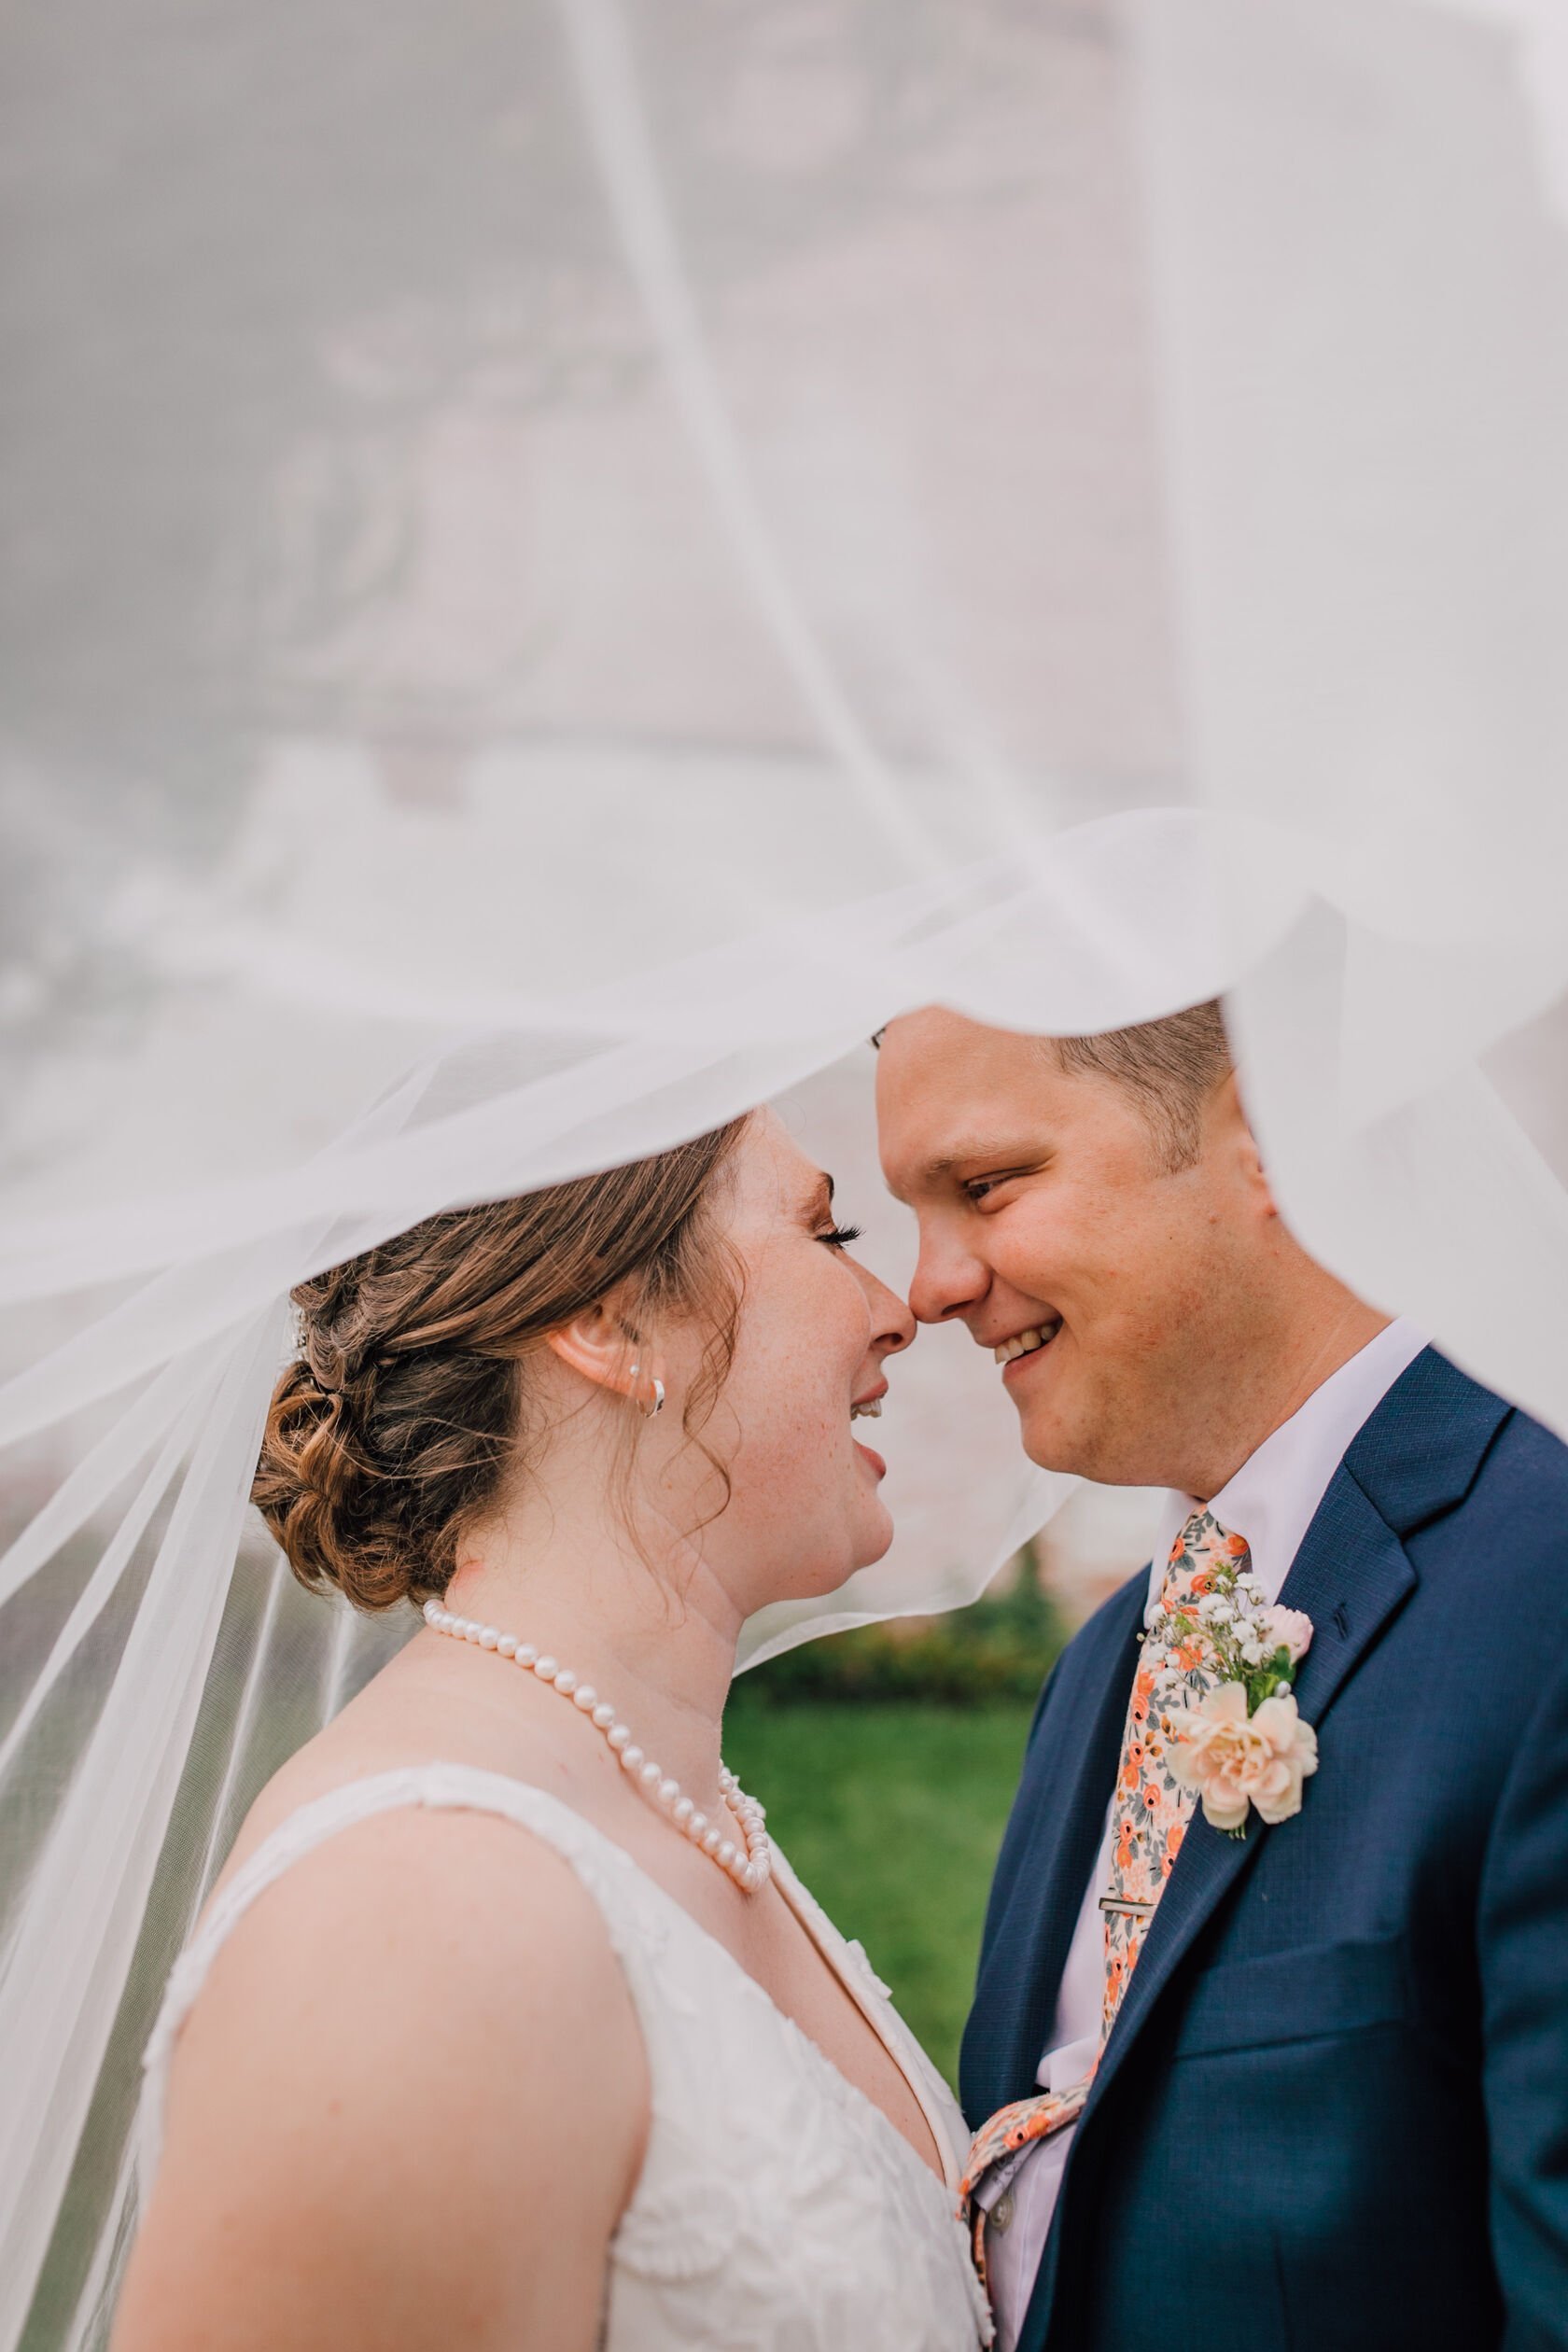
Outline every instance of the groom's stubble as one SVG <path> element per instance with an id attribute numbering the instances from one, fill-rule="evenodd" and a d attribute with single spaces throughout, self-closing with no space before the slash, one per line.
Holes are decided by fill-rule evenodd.
<path id="1" fill-rule="evenodd" d="M 1026 1332 L 1050 1332 L 1048 1344 L 997 1370 L 1017 1411 L 1024 1450 L 1040 1464 L 1110 1484 L 1170 1486 L 1207 1499 L 1331 1371 L 1366 1342 L 1386 1321 L 1304 1253 L 1281 1222 L 1231 1073 L 1164 1102 L 1100 1069 L 1067 1067 L 1055 1041 L 991 1029 L 934 1007 L 895 1019 L 883 1034 L 876 1083 L 883 1170 L 891 1190 L 917 1211 L 921 1246 L 909 1300 L 921 1322 L 960 1321 L 987 1351 Z M 1170 1151 L 1173 1114 L 1186 1147 Z"/>

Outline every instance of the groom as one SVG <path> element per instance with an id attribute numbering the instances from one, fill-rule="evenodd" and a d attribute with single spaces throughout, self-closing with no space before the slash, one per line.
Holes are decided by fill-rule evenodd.
<path id="1" fill-rule="evenodd" d="M 920 1221 L 913 1307 L 924 1322 L 960 1321 L 997 1359 L 1033 1461 L 1104 1482 L 1168 1488 L 1155 1560 L 1107 1603 L 1068 1648 L 1043 1692 L 998 1866 L 962 2060 L 962 2095 L 976 2139 L 972 2212 L 1006 2352 L 1389 2352 L 1568 2346 L 1568 1449 L 1312 1262 L 1281 1223 L 1239 1102 L 1217 1007 L 1091 1039 L 1029 1039 L 931 1009 L 896 1019 L 882 1036 L 877 1103 L 886 1175 Z M 1253 1722 L 1225 1665 L 1227 1619 L 1279 1604 L 1302 1616 L 1267 1620 L 1291 1692 Z M 1248 1794 L 1225 1759 L 1263 1754 L 1265 1723 L 1284 1758 L 1233 1836 L 1206 1816 Z"/>

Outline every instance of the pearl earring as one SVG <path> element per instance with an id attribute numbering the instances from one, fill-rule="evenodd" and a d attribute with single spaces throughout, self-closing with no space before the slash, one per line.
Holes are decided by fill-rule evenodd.
<path id="1" fill-rule="evenodd" d="M 665 1383 L 656 1376 L 650 1376 L 652 1393 L 652 1403 L 647 1403 L 634 1396 L 633 1401 L 637 1402 L 640 1412 L 648 1419 L 654 1418 L 662 1410 L 665 1395 Z M 635 1364 L 631 1366 L 630 1379 L 634 1389 L 640 1376 L 640 1365 Z"/>

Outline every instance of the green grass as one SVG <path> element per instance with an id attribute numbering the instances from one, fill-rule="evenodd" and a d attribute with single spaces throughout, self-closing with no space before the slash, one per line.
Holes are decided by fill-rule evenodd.
<path id="1" fill-rule="evenodd" d="M 767 1805 L 770 1828 L 802 1877 L 845 1935 L 859 1938 L 910 2026 L 949 2081 L 956 2081 L 959 2041 L 969 2005 L 991 1869 L 1015 1787 L 1031 1708 L 1014 1699 L 967 1709 L 910 1701 L 774 1705 L 749 1694 L 744 1679 L 732 1696 L 725 1725 L 725 1757 L 746 1788 Z"/>

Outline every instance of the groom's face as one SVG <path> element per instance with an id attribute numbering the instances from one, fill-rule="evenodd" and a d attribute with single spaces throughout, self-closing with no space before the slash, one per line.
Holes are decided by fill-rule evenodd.
<path id="1" fill-rule="evenodd" d="M 1231 1085 L 1214 1092 L 1196 1162 L 1172 1173 L 1135 1098 L 1107 1076 L 1063 1071 L 1049 1041 L 989 1029 L 933 1008 L 896 1019 L 885 1032 L 877 1072 L 877 1105 L 883 1169 L 890 1189 L 917 1211 L 921 1246 L 909 1302 L 921 1322 L 962 1321 L 979 1346 L 1002 1352 L 997 1374 L 1018 1413 L 1025 1451 L 1039 1463 L 1108 1483 L 1192 1485 L 1193 1466 L 1213 1445 L 1213 1420 L 1248 1382 L 1259 1269 L 1271 1207 Z"/>

